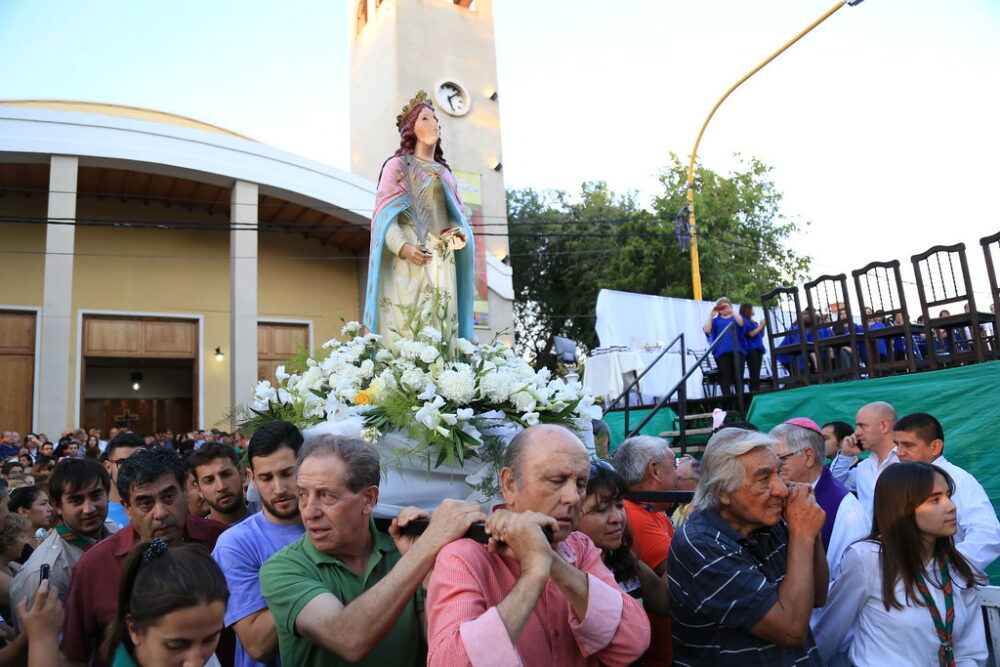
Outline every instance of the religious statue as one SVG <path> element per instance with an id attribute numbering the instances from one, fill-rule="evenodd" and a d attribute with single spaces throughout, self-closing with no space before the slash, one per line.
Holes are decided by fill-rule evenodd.
<path id="1" fill-rule="evenodd" d="M 448 318 L 461 337 L 471 339 L 473 335 L 474 241 L 456 181 L 444 157 L 440 142 L 440 128 L 431 100 L 422 90 L 403 108 L 396 120 L 401 139 L 399 149 L 384 163 L 379 178 L 372 224 L 368 278 L 363 324 L 371 331 L 383 335 L 389 344 L 400 335 L 405 336 L 406 309 L 417 306 L 436 291 L 448 300 Z"/>

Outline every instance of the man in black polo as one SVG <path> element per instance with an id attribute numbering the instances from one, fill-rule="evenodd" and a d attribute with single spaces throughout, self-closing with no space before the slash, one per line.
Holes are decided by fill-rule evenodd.
<path id="1" fill-rule="evenodd" d="M 820 665 L 819 655 L 809 628 L 810 612 L 825 601 L 829 573 L 820 535 L 825 515 L 814 499 L 810 485 L 784 483 L 778 475 L 782 463 L 770 448 L 774 440 L 761 433 L 731 428 L 718 431 L 708 443 L 700 468 L 700 479 L 694 500 L 695 510 L 674 536 L 668 557 L 671 600 L 670 611 L 676 665 Z"/>

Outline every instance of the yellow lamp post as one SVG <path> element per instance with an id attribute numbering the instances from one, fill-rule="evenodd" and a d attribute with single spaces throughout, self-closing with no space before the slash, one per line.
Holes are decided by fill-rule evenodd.
<path id="1" fill-rule="evenodd" d="M 853 6 L 859 4 L 864 0 L 842 0 L 830 9 L 733 85 L 716 103 L 702 125 L 691 153 L 686 185 L 691 261 L 693 296 L 694 300 L 702 300 L 702 294 L 698 248 L 698 240 L 694 201 L 694 172 L 698 149 L 703 135 L 708 124 L 721 104 L 742 84 L 821 23 L 838 11 L 845 4 Z"/>

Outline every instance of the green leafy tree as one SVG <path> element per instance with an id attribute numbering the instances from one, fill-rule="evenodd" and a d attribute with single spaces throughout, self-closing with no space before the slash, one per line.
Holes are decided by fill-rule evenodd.
<path id="1" fill-rule="evenodd" d="M 736 301 L 758 303 L 760 295 L 781 284 L 789 284 L 803 280 L 809 269 L 810 259 L 798 255 L 783 244 L 801 226 L 781 213 L 780 206 L 783 196 L 769 176 L 773 168 L 752 157 L 741 161 L 741 169 L 725 178 L 697 163 L 695 171 L 695 208 L 699 238 L 699 255 L 703 298 L 710 300 L 725 295 Z M 653 209 L 659 218 L 672 218 L 686 203 L 687 168 L 675 154 L 671 154 L 671 162 L 658 176 L 665 192 L 654 200 Z M 691 298 L 690 278 L 685 285 L 668 286 L 662 294 Z"/>
<path id="2" fill-rule="evenodd" d="M 595 305 L 600 288 L 677 297 L 691 298 L 690 257 L 674 238 L 674 217 L 685 203 L 686 170 L 676 155 L 659 176 L 665 190 L 654 200 L 651 212 L 640 207 L 635 193 L 615 194 L 602 182 L 584 183 L 578 198 L 561 191 L 509 190 L 507 203 L 515 297 L 515 327 L 518 347 L 538 364 L 552 366 L 552 335 L 566 336 L 588 349 L 596 346 Z M 703 293 L 709 299 L 725 294 L 736 300 L 758 301 L 760 295 L 780 283 L 802 278 L 809 262 L 781 245 L 798 227 L 783 217 L 779 208 L 781 196 L 768 176 L 770 168 L 752 158 L 736 173 L 724 178 L 700 166 L 696 171 L 696 198 Z"/>

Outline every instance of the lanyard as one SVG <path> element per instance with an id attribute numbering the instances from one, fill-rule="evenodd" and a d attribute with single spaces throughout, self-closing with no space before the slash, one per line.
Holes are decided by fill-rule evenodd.
<path id="1" fill-rule="evenodd" d="M 955 667 L 952 638 L 955 613 L 953 601 L 953 586 L 949 572 L 947 556 L 943 556 L 939 562 L 941 574 L 941 589 L 945 595 L 945 618 L 943 619 L 931 595 L 926 581 L 922 573 L 918 573 L 916 582 L 917 588 L 924 600 L 931 615 L 940 644 L 938 654 L 939 667 Z"/>

